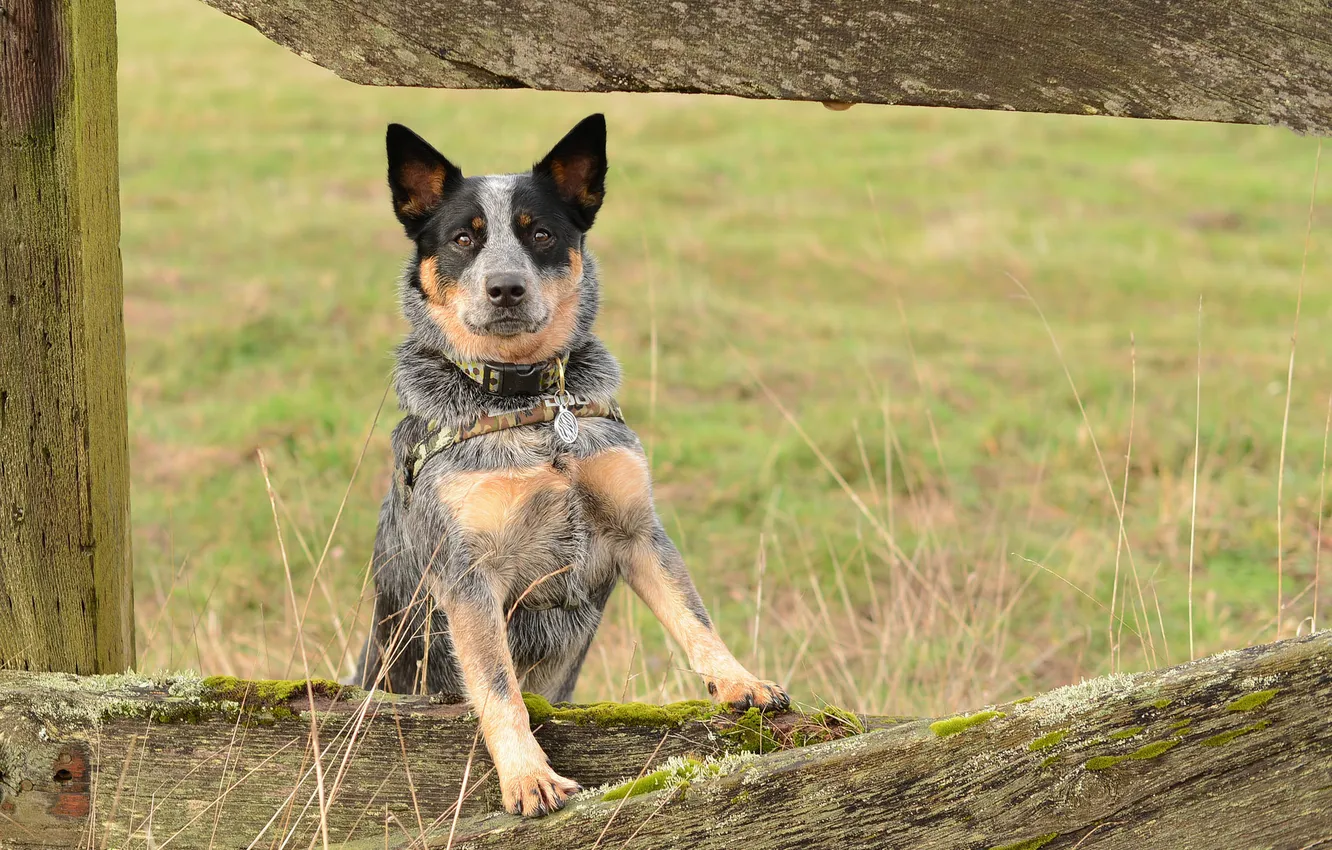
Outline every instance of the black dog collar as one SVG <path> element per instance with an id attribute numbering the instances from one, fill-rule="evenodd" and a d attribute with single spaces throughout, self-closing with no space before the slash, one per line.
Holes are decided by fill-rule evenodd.
<path id="1" fill-rule="evenodd" d="M 568 360 L 568 355 L 564 354 L 541 363 L 529 364 L 494 363 L 479 361 L 453 359 L 453 363 L 465 374 L 488 392 L 500 396 L 537 395 L 561 391 L 563 369 Z"/>

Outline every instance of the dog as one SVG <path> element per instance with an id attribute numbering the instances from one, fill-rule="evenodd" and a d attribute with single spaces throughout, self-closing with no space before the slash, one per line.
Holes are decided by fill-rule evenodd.
<path id="1" fill-rule="evenodd" d="M 724 645 L 653 505 L 649 468 L 643 449 L 613 400 L 620 381 L 619 365 L 592 331 L 599 304 L 598 272 L 585 239 L 604 201 L 607 168 L 605 119 L 598 113 L 581 121 L 526 173 L 469 177 L 414 132 L 397 123 L 387 128 L 388 181 L 395 214 L 414 247 L 399 286 L 400 304 L 411 329 L 396 351 L 395 390 L 406 415 L 392 433 L 395 479 L 381 507 L 374 551 L 375 617 L 359 671 L 360 685 L 396 691 L 464 694 L 474 707 L 509 812 L 536 817 L 560 808 L 580 786 L 554 771 L 531 731 L 522 692 L 535 692 L 554 702 L 569 701 L 610 594 L 623 577 L 684 651 L 714 700 L 737 709 L 785 710 L 790 698 L 779 685 L 753 676 Z"/>

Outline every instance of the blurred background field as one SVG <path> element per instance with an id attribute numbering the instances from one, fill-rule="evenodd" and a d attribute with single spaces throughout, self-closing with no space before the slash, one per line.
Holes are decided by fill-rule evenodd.
<path id="1" fill-rule="evenodd" d="M 700 97 L 367 89 L 341 81 L 193 0 L 123 0 L 119 7 L 121 172 L 140 666 L 259 676 L 297 675 L 301 639 L 318 675 L 345 676 L 368 623 L 367 569 L 379 502 L 389 483 L 388 436 L 399 414 L 387 386 L 393 346 L 403 331 L 394 286 L 408 245 L 392 216 L 384 182 L 383 125 L 407 122 L 471 174 L 524 169 L 587 112 L 605 111 L 611 130 L 609 199 L 589 242 L 601 261 L 604 307 L 597 329 L 625 366 L 624 409 L 651 452 L 659 508 L 730 645 L 755 671 L 788 683 L 797 699 L 895 714 L 938 713 L 1008 699 L 1095 674 L 1158 665 L 1277 636 L 1280 568 L 1280 635 L 1308 632 L 1332 598 L 1314 579 L 1332 541 L 1322 484 L 1332 365 L 1332 156 L 1315 190 L 1316 140 L 1269 128 L 862 106 L 850 110 Z M 701 697 L 704 691 L 643 606 L 620 588 L 584 670 L 579 699 Z M 299 614 L 292 603 L 256 449 L 270 466 Z M 1306 264 L 1283 469 L 1280 463 L 1296 302 Z M 1193 632 L 1187 603 L 1193 541 Z"/>

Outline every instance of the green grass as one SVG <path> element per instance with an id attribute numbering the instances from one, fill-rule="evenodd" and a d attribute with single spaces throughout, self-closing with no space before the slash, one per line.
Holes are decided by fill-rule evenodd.
<path id="1" fill-rule="evenodd" d="M 470 173 L 523 169 L 587 112 L 606 111 L 611 131 L 609 198 L 590 240 L 601 261 L 605 306 L 597 329 L 625 365 L 624 410 L 651 450 L 660 510 L 736 654 L 768 676 L 787 679 L 797 697 L 893 713 L 947 713 L 1015 697 L 1095 672 L 1185 660 L 1199 297 L 1204 300 L 1194 637 L 1199 653 L 1274 637 L 1277 487 L 1287 369 L 1317 142 L 1280 129 L 863 106 L 838 114 L 815 105 L 697 97 L 366 89 L 339 80 L 192 0 L 129 0 L 120 4 L 120 119 L 135 552 L 142 666 L 191 666 L 248 676 L 301 676 L 283 566 L 255 449 L 263 449 L 272 469 L 296 594 L 302 605 L 384 390 L 400 333 L 394 285 L 406 248 L 383 185 L 383 125 L 405 121 Z M 1332 381 L 1332 289 L 1328 285 L 1332 199 L 1326 178 L 1317 195 L 1286 449 L 1283 551 L 1286 602 L 1305 590 L 1314 575 L 1324 424 Z M 357 608 L 389 468 L 387 437 L 398 415 L 390 395 L 350 491 L 304 626 L 315 675 L 345 673 L 342 647 L 366 628 Z M 586 667 L 580 698 L 684 698 L 704 695 L 642 607 L 619 592 Z M 1133 408 L 1126 533 L 1115 590 L 1117 521 L 1104 477 L 1122 489 Z M 1107 469 L 1103 471 L 1063 370 L 1074 377 Z M 1308 591 L 1283 616 L 1285 635 L 1313 611 Z M 1058 339 L 1061 356 L 1011 275 L 1032 291 Z M 1110 652 L 1111 597 L 1126 620 L 1119 654 Z M 858 507 L 821 461 L 815 446 L 865 508 Z M 798 421 L 809 442 L 780 414 L 768 392 Z"/>

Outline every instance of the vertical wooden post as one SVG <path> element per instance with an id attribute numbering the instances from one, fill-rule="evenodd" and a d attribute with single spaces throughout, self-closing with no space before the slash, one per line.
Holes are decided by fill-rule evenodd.
<path id="1" fill-rule="evenodd" d="M 85 673 L 121 671 L 134 662 L 128 483 L 127 413 L 119 226 L 116 102 L 115 0 L 0 0 L 0 667 Z"/>

